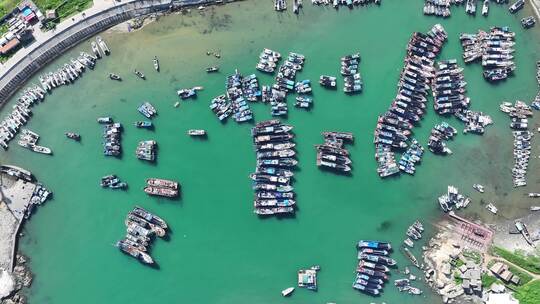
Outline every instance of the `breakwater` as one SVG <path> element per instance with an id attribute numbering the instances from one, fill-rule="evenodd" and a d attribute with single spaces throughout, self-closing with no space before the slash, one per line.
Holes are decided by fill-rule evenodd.
<path id="1" fill-rule="evenodd" d="M 204 5 L 208 5 L 224 3 L 224 1 L 216 0 L 131 0 L 127 2 L 117 4 L 111 7 L 99 10 L 92 15 L 87 16 L 70 26 L 56 33 L 36 47 L 28 54 L 7 68 L 0 77 L 0 107 L 33 75 L 48 63 L 55 59 L 69 49 L 91 36 L 123 22 L 135 18 L 155 13 L 171 11 L 186 7 Z M 225 2 L 231 2 L 235 0 L 228 0 Z"/>

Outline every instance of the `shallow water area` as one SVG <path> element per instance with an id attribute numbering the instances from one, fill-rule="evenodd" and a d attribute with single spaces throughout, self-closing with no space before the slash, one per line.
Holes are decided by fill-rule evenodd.
<path id="1" fill-rule="evenodd" d="M 27 127 L 41 135 L 40 143 L 55 151 L 52 157 L 29 152 L 12 142 L 8 151 L 0 153 L 0 161 L 29 169 L 54 192 L 54 199 L 38 209 L 25 227 L 19 249 L 31 257 L 31 267 L 36 276 L 29 293 L 30 303 L 175 303 L 180 302 L 211 303 L 440 303 L 440 299 L 418 281 L 425 294 L 418 297 L 400 294 L 393 285 L 393 279 L 402 278 L 395 270 L 381 297 L 374 299 L 351 289 L 357 263 L 355 245 L 359 239 L 389 240 L 397 248 L 404 238 L 406 227 L 420 217 L 430 233 L 441 214 L 436 199 L 451 183 L 474 199 L 464 214 L 491 221 L 496 220 L 480 202 L 496 201 L 501 217 L 510 218 L 523 215 L 534 202 L 523 193 L 537 191 L 539 159 L 532 157 L 527 188 L 512 189 L 512 138 L 508 117 L 497 108 L 503 100 L 532 100 L 538 90 L 535 67 L 539 49 L 538 28 L 525 31 L 518 25 L 525 12 L 510 16 L 505 6 L 491 5 L 489 18 L 466 16 L 463 6 L 452 8 L 452 18 L 444 19 L 422 16 L 423 1 L 384 0 L 380 7 L 374 5 L 352 9 L 313 6 L 306 2 L 300 14 L 273 12 L 271 0 L 240 2 L 188 13 L 167 15 L 133 33 L 102 33 L 112 52 L 74 84 L 57 90 L 33 109 L 34 115 Z M 448 144 L 455 154 L 444 157 L 427 152 L 415 175 L 382 180 L 377 176 L 372 139 L 377 117 L 387 109 L 396 93 L 396 85 L 405 54 L 405 46 L 413 31 L 426 32 L 434 23 L 442 23 L 450 37 L 438 59 L 457 58 L 464 71 L 472 109 L 490 114 L 496 124 L 488 127 L 485 136 L 459 134 Z M 306 55 L 306 65 L 296 78 L 314 81 L 314 107 L 310 112 L 294 108 L 290 96 L 287 123 L 293 125 L 299 165 L 295 175 L 298 210 L 294 218 L 259 218 L 251 212 L 253 193 L 249 177 L 256 163 L 250 133 L 251 124 L 220 123 L 207 106 L 212 98 L 224 92 L 225 78 L 237 68 L 245 75 L 256 73 L 261 84 L 270 84 L 273 78 L 254 70 L 261 50 L 266 47 L 283 53 L 294 51 Z M 484 81 L 480 64 L 463 65 L 458 33 L 472 33 L 496 25 L 509 25 L 516 33 L 516 75 L 495 86 Z M 171 228 L 169 241 L 156 240 L 150 252 L 160 268 L 147 268 L 111 246 L 125 234 L 124 217 L 136 203 L 163 217 Z M 354 131 L 356 143 L 348 146 L 353 162 L 353 176 L 340 176 L 317 169 L 314 145 L 323 143 L 322 130 Z M 358 51 L 362 56 L 360 68 L 365 85 L 364 93 L 353 96 L 321 88 L 316 81 L 321 74 L 339 75 L 339 57 Z M 107 115 L 125 126 L 122 136 L 123 156 L 118 159 L 102 156 L 101 129 L 95 118 Z M 142 190 L 146 177 L 178 179 L 183 188 L 179 200 L 148 198 Z M 318 293 L 298 288 L 290 298 L 281 298 L 280 290 L 296 285 L 296 270 L 316 264 L 321 265 Z M 445 120 L 462 131 L 462 123 L 434 114 L 431 97 L 427 114 L 413 132 L 425 147 L 432 125 Z M 156 106 L 155 131 L 134 128 L 132 122 L 144 119 L 135 108 L 146 99 Z M 159 147 L 156 165 L 137 160 L 133 154 L 138 141 L 156 139 Z M 130 185 L 126 192 L 99 188 L 99 178 L 108 174 L 116 174 Z M 177 109 L 172 105 L 179 100 L 174 91 L 197 85 L 205 86 L 195 100 L 182 101 Z M 49 72 L 82 50 L 91 51 L 86 41 L 43 69 Z M 257 121 L 271 118 L 269 105 L 251 103 Z M 187 129 L 206 129 L 209 135 L 205 141 L 187 137 Z M 81 133 L 81 144 L 65 139 L 66 130 Z M 401 269 L 409 263 L 397 249 L 393 254 Z M 154 55 L 160 58 L 161 72 L 156 74 L 151 63 Z M 486 193 L 480 194 L 471 189 L 474 182 L 486 185 Z M 123 76 L 123 82 L 112 82 L 107 78 L 110 72 Z M 205 67 L 220 65 L 220 73 L 206 74 Z M 135 69 L 145 72 L 148 80 L 142 81 L 131 72 Z M 220 51 L 221 59 L 206 55 L 207 50 Z"/>

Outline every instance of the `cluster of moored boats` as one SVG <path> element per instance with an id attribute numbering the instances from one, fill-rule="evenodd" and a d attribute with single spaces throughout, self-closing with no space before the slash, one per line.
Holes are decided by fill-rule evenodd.
<path id="1" fill-rule="evenodd" d="M 177 197 L 179 195 L 180 187 L 179 183 L 175 181 L 163 179 L 155 178 L 148 178 L 146 181 L 146 185 L 143 190 L 149 195 L 166 197 L 171 198 Z"/>
<path id="2" fill-rule="evenodd" d="M 509 102 L 503 102 L 500 106 L 500 110 L 505 113 L 509 115 L 511 119 L 510 128 L 516 130 L 524 130 L 528 128 L 528 117 L 533 116 L 532 108 L 524 102 L 517 100 L 513 105 Z"/>
<path id="3" fill-rule="evenodd" d="M 513 183 L 514 187 L 526 186 L 527 183 L 526 178 L 527 171 L 531 152 L 531 140 L 533 133 L 527 130 L 523 130 L 521 131 L 513 131 L 512 133 L 514 137 L 514 147 L 513 151 L 514 159 L 514 165 L 512 169 Z"/>
<path id="4" fill-rule="evenodd" d="M 38 134 L 27 129 L 22 129 L 21 134 L 17 143 L 22 147 L 27 148 L 35 152 L 45 154 L 51 155 L 52 154 L 52 150 L 50 148 L 42 146 L 37 145 L 37 143 L 40 137 Z"/>
<path id="5" fill-rule="evenodd" d="M 50 72 L 39 76 L 41 87 L 33 85 L 23 90 L 23 94 L 19 98 L 12 112 L 0 122 L 0 144 L 4 149 L 8 149 L 8 144 L 16 135 L 22 126 L 27 123 L 32 113 L 31 108 L 37 101 L 43 101 L 47 92 L 52 92 L 52 90 L 61 86 L 71 84 L 80 77 L 86 68 L 93 69 L 98 58 L 85 52 L 81 52 L 78 58 L 72 58 L 66 63 L 54 72 Z M 107 49 L 107 54 L 110 52 L 104 41 L 99 37 L 97 37 L 99 47 L 101 47 L 103 52 Z"/>
<path id="6" fill-rule="evenodd" d="M 405 65 L 401 73 L 398 85 L 398 92 L 392 104 L 385 114 L 379 117 L 377 126 L 374 133 L 374 142 L 376 149 L 375 157 L 378 163 L 378 176 L 384 177 L 396 174 L 400 171 L 396 163 L 394 151 L 403 149 L 408 146 L 407 142 L 414 124 L 418 123 L 425 112 L 428 90 L 432 84 L 435 75 L 434 60 L 447 38 L 447 34 L 441 24 L 437 24 L 426 34 L 415 32 L 412 36 L 407 47 L 407 55 L 405 59 Z"/>
<path id="7" fill-rule="evenodd" d="M 156 114 L 157 116 L 157 111 L 153 105 L 149 102 L 143 102 L 137 109 L 142 115 L 149 119 L 153 118 Z"/>
<path id="8" fill-rule="evenodd" d="M 505 79 L 515 70 L 515 65 L 513 61 L 514 56 L 512 55 L 514 51 L 513 47 L 515 43 L 514 40 L 515 33 L 510 31 L 508 27 L 492 27 L 489 32 L 479 30 L 477 34 L 470 34 L 462 33 L 460 36 L 461 43 L 464 51 L 463 56 L 464 62 L 469 63 L 481 59 L 482 65 L 484 70 L 483 75 L 486 80 L 493 82 Z"/>
<path id="9" fill-rule="evenodd" d="M 403 278 L 405 279 L 398 279 L 394 281 L 394 284 L 400 292 L 407 292 L 408 294 L 415 295 L 421 295 L 423 291 L 418 288 L 411 285 L 411 280 L 407 278 Z M 405 249 L 409 250 L 406 248 L 405 248 Z"/>
<path id="10" fill-rule="evenodd" d="M 300 269 L 298 272 L 298 286 L 301 288 L 306 288 L 306 289 L 315 291 L 318 289 L 317 274 L 321 267 L 317 266 L 312 266 L 311 268 L 307 269 Z"/>
<path id="11" fill-rule="evenodd" d="M 125 189 L 129 186 L 126 182 L 122 182 L 118 176 L 114 175 L 107 175 L 102 177 L 100 183 L 101 187 L 105 188 L 116 189 Z"/>
<path id="12" fill-rule="evenodd" d="M 102 117 L 98 119 L 98 123 L 103 123 L 103 139 L 104 137 L 103 146 L 103 152 L 105 156 L 119 156 L 121 153 L 121 137 L 122 127 L 121 123 L 113 123 L 113 120 L 109 117 Z"/>
<path id="13" fill-rule="evenodd" d="M 406 234 L 407 238 L 405 239 L 403 243 L 407 246 L 411 248 L 415 247 L 414 246 L 414 241 L 418 240 L 422 238 L 422 234 L 424 230 L 424 228 L 422 224 L 419 220 L 416 220 L 413 224 L 409 226 L 406 232 Z"/>
<path id="14" fill-rule="evenodd" d="M 390 268 L 396 265 L 396 261 L 389 257 L 392 250 L 391 244 L 387 242 L 360 240 L 357 245 L 359 262 L 356 271 L 356 277 L 353 283 L 353 288 L 362 292 L 375 296 L 381 293 L 384 285 L 388 279 Z"/>
<path id="15" fill-rule="evenodd" d="M 304 55 L 292 52 L 290 52 L 287 58 L 279 68 L 274 83 L 271 88 L 267 86 L 264 90 L 263 102 L 270 102 L 271 108 L 271 116 L 286 116 L 288 113 L 288 107 L 286 99 L 288 93 L 295 91 L 296 84 L 295 81 L 297 72 L 303 69 L 305 59 Z M 309 107 L 312 102 L 311 98 L 301 93 L 296 100 L 300 102 L 300 104 L 305 103 L 304 107 Z M 299 92 L 302 87 L 301 82 L 299 88 Z M 278 54 L 274 56 L 280 56 L 278 52 L 273 52 Z"/>
<path id="16" fill-rule="evenodd" d="M 382 0 L 311 0 L 313 5 L 326 5 L 324 6 L 331 5 L 336 9 L 342 6 L 350 8 L 354 6 L 365 6 L 371 4 L 373 4 L 380 5 L 381 1 Z"/>
<path id="17" fill-rule="evenodd" d="M 440 154 L 444 155 L 448 154 L 452 154 L 452 151 L 447 147 L 446 142 L 451 139 L 457 134 L 457 130 L 445 122 L 440 123 L 436 125 L 432 128 L 428 143 L 428 147 L 430 151 L 436 154 Z"/>
<path id="18" fill-rule="evenodd" d="M 362 92 L 363 88 L 363 83 L 361 75 L 359 71 L 359 65 L 361 58 L 359 53 L 354 53 L 356 54 L 347 55 L 341 58 L 341 68 L 340 72 L 344 79 L 344 86 L 343 91 L 346 93 L 358 93 Z"/>
<path id="19" fill-rule="evenodd" d="M 138 206 L 136 206 L 133 210 L 129 212 L 125 220 L 126 230 L 126 234 L 124 238 L 116 243 L 116 246 L 120 251 L 137 259 L 144 264 L 154 264 L 154 261 L 148 252 L 151 244 L 156 236 L 163 238 L 166 234 L 168 227 L 167 223 L 160 217 Z"/>
<path id="20" fill-rule="evenodd" d="M 292 170 L 298 162 L 295 158 L 295 153 L 293 139 L 294 136 L 291 131 L 293 127 L 289 125 L 283 124 L 278 120 L 270 120 L 257 123 L 252 129 L 252 135 L 257 157 L 256 171 L 249 176 L 253 181 L 253 188 L 255 192 L 254 205 L 254 212 L 259 215 L 263 216 L 270 215 L 293 214 L 295 211 L 295 194 L 293 191 L 292 182 L 294 174 Z"/>
<path id="21" fill-rule="evenodd" d="M 234 74 L 227 76 L 226 85 L 226 94 L 219 95 L 213 99 L 210 105 L 210 109 L 214 112 L 220 121 L 224 121 L 232 115 L 234 120 L 239 123 L 253 120 L 253 113 L 248 104 L 247 101 L 256 101 L 261 94 L 257 78 L 254 73 L 244 78 L 236 69 Z"/>
<path id="22" fill-rule="evenodd" d="M 444 212 L 448 212 L 455 209 L 456 210 L 467 207 L 470 202 L 470 198 L 467 197 L 459 193 L 458 188 L 454 187 L 456 186 L 449 185 L 447 189 L 447 193 L 441 195 L 438 199 L 439 204 L 441 208 Z"/>
<path id="23" fill-rule="evenodd" d="M 319 79 L 319 83 L 322 87 L 332 89 L 336 89 L 337 85 L 337 81 L 336 83 L 337 78 L 334 76 L 325 75 L 321 75 Z"/>
<path id="24" fill-rule="evenodd" d="M 458 67 L 456 59 L 452 59 L 438 62 L 433 86 L 434 106 L 435 111 L 439 114 L 453 114 L 462 110 L 466 110 L 469 106 L 470 102 L 469 98 L 465 96 L 466 88 L 466 83 L 462 72 L 464 68 Z"/>
<path id="25" fill-rule="evenodd" d="M 425 5 L 424 3 L 423 11 L 424 15 L 432 15 L 442 17 L 448 17 L 451 15 L 450 6 L 452 1 L 450 0 L 425 0 Z"/>
<path id="26" fill-rule="evenodd" d="M 312 96 L 308 96 L 312 93 L 311 81 L 308 79 L 297 82 L 296 83 L 294 89 L 297 94 L 299 94 L 295 99 L 295 107 L 300 108 L 308 109 L 312 106 L 313 102 Z"/>
<path id="27" fill-rule="evenodd" d="M 467 110 L 463 110 L 455 113 L 454 112 L 454 116 L 460 120 L 465 124 L 464 133 L 470 133 L 468 132 L 479 134 L 483 134 L 485 131 L 485 127 L 489 125 L 493 122 L 490 116 L 478 111 Z"/>
<path id="28" fill-rule="evenodd" d="M 273 74 L 277 67 L 277 64 L 281 58 L 281 54 L 272 50 L 266 48 L 260 53 L 259 57 L 259 61 L 257 65 L 256 64 L 256 69 L 262 72 Z"/>
<path id="29" fill-rule="evenodd" d="M 157 144 L 156 141 L 152 140 L 146 140 L 144 141 L 140 141 L 137 146 L 135 153 L 137 158 L 141 160 L 145 160 L 150 162 L 154 162 L 156 159 Z"/>
<path id="30" fill-rule="evenodd" d="M 421 160 L 424 152 L 424 148 L 420 144 L 415 138 L 412 138 L 410 143 L 406 151 L 402 155 L 399 161 L 398 165 L 400 170 L 408 174 L 414 175 L 416 170 L 416 166 Z"/>
<path id="31" fill-rule="evenodd" d="M 317 150 L 317 166 L 329 169 L 336 172 L 345 173 L 349 173 L 351 170 L 351 166 L 352 162 L 349 157 L 349 151 L 343 147 L 345 143 L 351 143 L 355 140 L 353 134 L 349 132 L 323 132 L 322 134 L 324 138 L 324 144 L 315 146 Z"/>
<path id="32" fill-rule="evenodd" d="M 536 18 L 535 20 L 534 16 L 529 16 L 521 19 L 521 24 L 524 29 L 528 29 L 533 27 L 536 23 Z"/>

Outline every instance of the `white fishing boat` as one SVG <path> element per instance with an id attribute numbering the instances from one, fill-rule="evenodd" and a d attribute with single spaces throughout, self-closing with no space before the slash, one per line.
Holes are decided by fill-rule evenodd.
<path id="1" fill-rule="evenodd" d="M 476 190 L 481 193 L 484 193 L 484 186 L 480 184 L 473 184 L 472 188 L 473 187 Z"/>
<path id="2" fill-rule="evenodd" d="M 34 145 L 31 147 L 32 151 L 39 153 L 50 155 L 52 154 L 52 150 L 49 148 L 41 146 L 35 145 Z"/>
<path id="3" fill-rule="evenodd" d="M 283 297 L 287 297 L 287 296 L 291 295 L 295 288 L 294 287 L 290 287 L 288 288 L 287 288 L 281 291 Z"/>
<path id="4" fill-rule="evenodd" d="M 530 209 L 530 211 L 540 211 L 540 206 L 531 206 Z"/>
<path id="5" fill-rule="evenodd" d="M 201 129 L 192 129 L 188 130 L 188 135 L 193 136 L 204 136 L 206 135 L 206 131 Z"/>
<path id="6" fill-rule="evenodd" d="M 156 71 L 159 72 L 160 70 L 159 61 L 156 55 L 153 60 L 153 64 Z"/>
<path id="7" fill-rule="evenodd" d="M 486 209 L 487 209 L 494 214 L 497 214 L 498 210 L 496 206 L 492 203 L 488 203 L 490 204 L 486 205 Z"/>

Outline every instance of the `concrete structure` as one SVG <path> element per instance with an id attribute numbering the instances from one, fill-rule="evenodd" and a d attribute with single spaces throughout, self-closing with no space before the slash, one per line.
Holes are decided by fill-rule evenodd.
<path id="1" fill-rule="evenodd" d="M 518 285 L 520 281 L 520 278 L 512 273 L 513 272 L 509 271 L 509 266 L 501 262 L 497 262 L 491 266 L 489 270 L 496 276 L 506 283 L 512 283 Z"/>
<path id="2" fill-rule="evenodd" d="M 223 0 L 127 0 L 120 2 L 112 0 L 100 0 L 95 2 L 93 7 L 75 16 L 71 20 L 67 20 L 58 25 L 55 31 L 50 31 L 37 36 L 35 32 L 36 41 L 27 49 L 20 50 L 0 68 L 0 107 L 37 71 L 69 49 L 85 39 L 93 35 L 125 21 L 135 18 L 154 13 L 177 9 L 187 6 L 197 6 L 201 5 L 223 3 Z M 235 0 L 227 0 L 231 2 Z"/>

